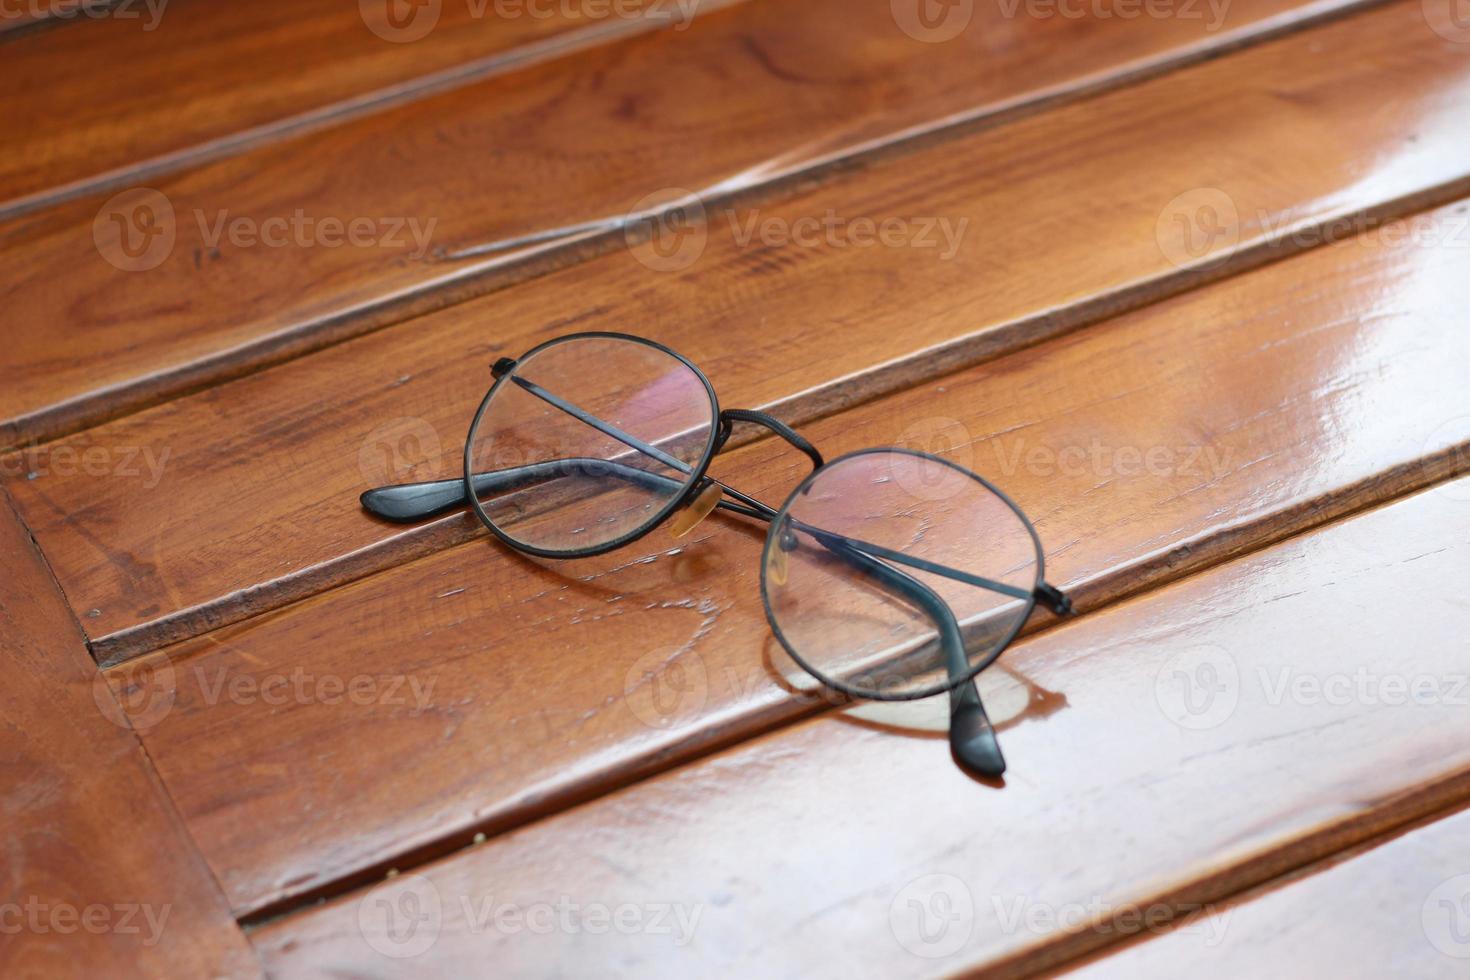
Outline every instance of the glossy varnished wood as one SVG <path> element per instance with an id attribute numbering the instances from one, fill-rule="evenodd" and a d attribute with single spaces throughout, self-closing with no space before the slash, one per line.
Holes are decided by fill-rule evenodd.
<path id="1" fill-rule="evenodd" d="M 0 220 L 102 188 L 147 183 L 167 172 L 414 97 L 423 93 L 633 31 L 658 27 L 658 19 L 583 16 L 585 5 L 548 4 L 532 17 L 526 8 L 456 2 L 438 4 L 433 28 L 411 43 L 390 40 L 419 34 L 410 20 L 400 34 L 381 13 L 384 3 L 331 0 L 255 0 L 249 3 L 216 3 L 209 0 L 132 0 L 103 14 L 75 13 L 68 30 L 44 31 L 4 49 L 0 69 L 7 97 L 0 106 L 0 130 L 7 134 L 5 154 L 0 159 Z M 58 65 L 86 66 L 87 71 L 57 72 Z M 641 5 L 630 1 L 617 8 L 631 14 Z M 497 15 L 515 8 L 520 16 Z"/>
<path id="2" fill-rule="evenodd" d="M 714 214 L 707 248 L 688 270 L 661 273 L 625 254 L 611 255 L 66 439 L 54 464 L 48 449 L 3 460 L 15 493 L 104 661 L 116 660 L 262 611 L 465 538 L 479 525 L 456 518 L 411 531 L 365 519 L 356 496 L 374 483 L 457 474 L 459 447 L 493 359 L 573 329 L 633 330 L 673 344 L 711 373 L 725 405 L 772 406 L 796 421 L 1018 345 L 1280 250 L 1306 248 L 1434 188 L 1470 157 L 1470 137 L 1458 112 L 1470 113 L 1470 48 L 1427 44 L 1417 11 L 1394 6 L 1088 102 L 942 145 L 843 179 L 775 207 Z M 931 248 L 769 245 L 744 237 L 757 221 L 778 231 L 831 213 L 846 220 L 902 218 L 915 237 L 928 219 Z M 1220 193 L 1228 193 L 1241 223 L 1192 259 L 1172 237 L 1174 216 L 1203 221 Z M 1468 238 L 1453 211 L 1431 228 L 1446 237 Z M 1382 268 L 1391 280 L 1418 259 L 1399 256 Z M 958 236 L 947 258 L 939 220 Z M 1365 99 L 1395 110 L 1363 114 Z"/>
<path id="3" fill-rule="evenodd" d="M 756 578 L 759 531 L 714 520 L 677 545 L 662 532 L 601 560 L 539 564 L 510 554 L 488 536 L 111 671 L 120 690 L 169 661 L 173 709 L 144 733 L 153 757 L 239 911 L 256 910 L 423 847 L 440 849 L 484 828 L 504 827 L 721 742 L 733 741 L 817 707 L 793 695 L 761 612 Z M 1277 264 L 826 419 L 808 431 L 827 454 L 892 443 L 939 450 L 997 481 L 1037 520 L 1052 576 L 1090 607 L 1467 466 L 1470 427 L 1456 383 L 1470 367 L 1470 338 L 1459 326 L 1467 294 L 1463 249 L 1352 241 Z M 776 502 L 801 477 L 801 457 L 760 442 L 718 459 L 713 472 Z M 371 677 L 379 696 L 328 702 L 312 691 Z M 307 677 L 307 693 L 269 702 L 251 691 Z M 658 708 L 681 684 L 699 692 L 666 712 Z M 1466 214 L 1459 205 L 1431 216 L 1450 223 Z M 289 813 L 292 833 L 276 832 Z"/>
<path id="4" fill-rule="evenodd" d="M 52 17 L 52 9 L 43 4 L 21 4 L 3 12 L 0 16 L 0 39 L 8 42 L 16 40 L 23 35 L 66 24 L 67 19 Z"/>
<path id="5" fill-rule="evenodd" d="M 0 782 L 0 825 L 3 829 L 3 869 L 0 873 L 0 975 L 19 978 L 102 976 L 258 976 L 260 968 L 152 770 L 123 712 L 87 655 L 75 621 L 5 495 L 0 493 Z"/>
<path id="6" fill-rule="evenodd" d="M 1470 957 L 1470 936 L 1465 932 L 1466 900 L 1470 884 L 1470 813 L 1462 810 L 1360 851 L 1333 856 L 1329 865 L 1244 899 L 1228 902 L 1184 919 L 1157 938 L 1145 939 L 1064 974 L 1077 980 L 1172 978 L 1191 971 L 1212 976 L 1291 977 L 1295 976 L 1412 977 L 1428 980 L 1457 980 L 1465 975 L 1465 960 Z"/>
<path id="7" fill-rule="evenodd" d="M 674 186 L 744 191 L 894 138 L 968 119 L 988 119 L 1138 76 L 1353 6 L 1354 1 L 1237 0 L 1218 31 L 1205 18 L 1009 17 L 996 5 L 978 4 L 970 28 L 944 45 L 915 40 L 897 26 L 889 0 L 754 0 L 696 17 L 686 31 L 665 30 L 604 45 L 179 173 L 116 203 L 98 194 L 0 225 L 0 242 L 10 266 L 1 298 L 8 312 L 8 383 L 0 392 L 0 446 L 55 434 L 465 296 L 621 243 L 622 232 L 572 235 L 515 255 L 459 255 L 494 242 L 628 213 L 648 195 Z M 326 221 L 359 222 L 354 245 Z M 1433 62 L 1434 36 L 1422 28 L 1415 36 Z M 479 337 L 504 332 L 480 323 Z"/>
<path id="8" fill-rule="evenodd" d="M 1443 586 L 1470 573 L 1470 483 L 1461 482 L 1301 537 L 1027 642 L 1004 658 L 1010 669 L 1050 695 L 1051 710 L 1015 717 L 1004 734 L 1011 767 L 1003 788 L 972 781 L 954 768 L 942 739 L 896 729 L 901 715 L 817 718 L 545 821 L 362 894 L 273 923 L 253 936 L 271 972 L 284 977 L 417 975 L 414 971 L 473 972 L 486 962 L 512 975 L 595 969 L 608 976 L 702 975 L 792 977 L 1015 975 L 1239 889 L 1470 793 L 1470 716 L 1442 695 L 1467 662 L 1467 608 Z M 372 948 L 371 912 L 414 890 L 436 896 L 435 943 L 407 967 Z M 592 931 L 577 916 L 536 931 L 498 911 L 542 906 L 670 908 L 696 922 L 685 944 L 672 928 Z M 1442 696 L 1405 707 L 1367 696 L 1343 700 L 1290 694 L 1361 672 L 1379 680 L 1428 678 Z M 1312 947 L 1302 947 L 1302 975 L 1318 975 Z M 1186 958 L 1193 970 L 1223 977 L 1197 956 Z"/>

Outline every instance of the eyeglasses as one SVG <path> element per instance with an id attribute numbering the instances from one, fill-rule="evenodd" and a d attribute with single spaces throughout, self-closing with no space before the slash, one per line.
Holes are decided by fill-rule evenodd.
<path id="1" fill-rule="evenodd" d="M 635 336 L 602 332 L 567 335 L 493 364 L 494 383 L 477 409 L 465 444 L 464 478 L 382 487 L 361 494 L 363 508 L 393 522 L 416 522 L 466 505 L 505 544 L 530 555 L 561 559 L 598 555 L 629 544 L 669 519 L 669 532 L 682 538 L 716 508 L 769 524 L 761 565 L 761 596 L 772 632 L 797 664 L 819 682 L 847 696 L 884 701 L 911 700 L 949 693 L 951 749 L 963 768 L 994 777 L 1005 772 L 1004 757 L 973 680 L 1012 642 L 1039 603 L 1061 616 L 1073 613 L 1069 597 L 1045 581 L 1041 541 L 1024 511 L 987 480 L 936 455 L 895 447 L 858 450 L 827 462 L 813 445 L 781 421 L 761 412 L 720 408 L 712 384 L 690 361 L 663 345 Z M 808 456 L 814 469 L 776 509 L 706 474 L 711 461 L 743 422 L 763 426 Z"/>

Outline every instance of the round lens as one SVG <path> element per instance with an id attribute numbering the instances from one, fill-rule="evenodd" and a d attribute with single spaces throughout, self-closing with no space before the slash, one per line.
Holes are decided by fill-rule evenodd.
<path id="1" fill-rule="evenodd" d="M 468 439 L 466 463 L 477 513 L 492 528 L 524 550 L 551 556 L 585 555 L 615 547 L 646 531 L 674 508 L 713 449 L 717 412 L 715 397 L 704 378 L 682 358 L 648 341 L 610 335 L 580 335 L 538 346 L 500 379 L 480 407 Z"/>
<path id="2" fill-rule="evenodd" d="M 959 686 L 987 666 L 1014 636 L 1031 611 L 1042 570 L 1039 543 L 1031 526 L 1014 504 L 978 476 L 935 456 L 888 448 L 847 455 L 818 470 L 793 492 L 772 524 L 763 556 L 762 585 L 768 618 L 778 638 L 801 667 L 831 687 L 866 698 L 900 700 L 931 696 Z"/>

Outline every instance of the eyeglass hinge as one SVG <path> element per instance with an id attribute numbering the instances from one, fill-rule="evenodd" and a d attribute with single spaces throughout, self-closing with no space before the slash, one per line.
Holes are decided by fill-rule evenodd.
<path id="1" fill-rule="evenodd" d="M 1061 590 L 1045 582 L 1040 582 L 1036 588 L 1036 595 L 1040 601 L 1056 614 L 1066 616 L 1074 615 L 1075 611 L 1071 599 Z"/>
<path id="2" fill-rule="evenodd" d="M 498 379 L 513 370 L 517 363 L 514 358 L 503 357 L 498 360 L 491 366 L 491 370 L 494 377 Z"/>

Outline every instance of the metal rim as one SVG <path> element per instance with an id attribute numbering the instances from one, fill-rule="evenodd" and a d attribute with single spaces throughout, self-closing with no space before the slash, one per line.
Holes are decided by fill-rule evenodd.
<path id="1" fill-rule="evenodd" d="M 519 552 L 540 557 L 562 559 L 597 556 L 632 543 L 649 533 L 685 502 L 704 476 L 716 450 L 720 411 L 716 392 L 705 374 L 686 357 L 669 347 L 653 340 L 624 333 L 605 331 L 590 331 L 561 336 L 538 344 L 517 358 L 517 366 L 495 381 L 481 401 L 472 420 L 465 443 L 463 462 L 463 478 L 466 498 L 477 517 L 498 539 Z M 690 370 L 701 382 L 709 398 L 711 410 L 710 433 L 704 450 L 682 489 L 644 525 L 616 539 L 591 547 L 572 550 L 546 549 L 520 542 L 496 526 L 479 500 L 472 485 L 474 436 L 497 390 L 516 372 L 522 362 L 549 348 L 569 342 L 587 339 L 620 340 L 652 348 L 673 357 Z"/>
<path id="2" fill-rule="evenodd" d="M 870 701 L 905 701 L 918 700 L 946 693 L 968 683 L 995 661 L 1014 640 L 1034 612 L 1037 600 L 1036 589 L 1045 579 L 1044 556 L 1039 535 L 1024 511 L 1006 494 L 987 479 L 951 461 L 930 453 L 899 447 L 874 447 L 851 452 L 831 460 L 807 476 L 786 498 L 771 523 L 761 555 L 760 588 L 762 601 L 769 627 L 784 649 L 799 666 L 819 682 L 846 695 Z M 783 634 L 772 608 L 767 580 L 770 551 L 779 537 L 777 530 L 788 514 L 793 503 L 826 470 L 854 458 L 878 453 L 905 454 L 938 462 L 973 479 L 1004 502 L 1017 517 L 1030 537 L 1036 558 L 1036 573 L 1029 598 L 1013 626 L 1000 643 L 961 678 L 910 692 L 896 694 L 873 692 L 857 688 L 828 677 L 805 660 Z"/>

